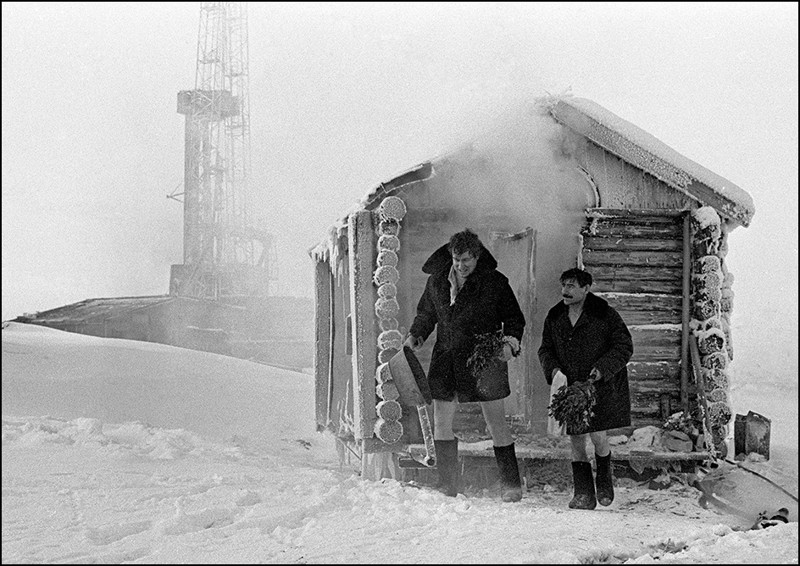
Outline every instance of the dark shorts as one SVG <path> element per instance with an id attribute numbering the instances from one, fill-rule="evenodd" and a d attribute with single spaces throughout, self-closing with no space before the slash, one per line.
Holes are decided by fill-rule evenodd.
<path id="1" fill-rule="evenodd" d="M 509 396 L 511 392 L 509 383 L 507 363 L 499 361 L 484 369 L 480 375 L 476 377 L 465 367 L 459 372 L 441 372 L 437 371 L 429 373 L 429 384 L 432 398 L 444 401 L 473 402 L 483 402 L 503 399 Z"/>

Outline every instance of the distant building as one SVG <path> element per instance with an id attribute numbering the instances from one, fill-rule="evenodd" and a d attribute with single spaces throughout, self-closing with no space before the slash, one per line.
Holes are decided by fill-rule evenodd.
<path id="1" fill-rule="evenodd" d="M 170 295 L 143 296 L 89 299 L 53 309 L 18 317 L 13 321 L 45 326 L 65 331 L 96 336 L 153 342 L 237 357 L 257 362 L 300 370 L 311 367 L 313 358 L 313 302 L 311 298 L 283 297 L 260 298 L 248 306 L 235 306 L 216 301 L 189 298 Z"/>

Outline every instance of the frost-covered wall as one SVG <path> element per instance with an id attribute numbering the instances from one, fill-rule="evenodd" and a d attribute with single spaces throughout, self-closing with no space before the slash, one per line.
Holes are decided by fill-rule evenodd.
<path id="1" fill-rule="evenodd" d="M 730 397 L 730 363 L 733 358 L 733 349 L 731 335 L 731 316 L 733 305 L 733 275 L 727 271 L 724 259 L 727 252 L 728 230 L 713 207 L 705 206 L 692 212 L 692 300 L 693 306 L 690 327 L 697 342 L 701 366 L 700 370 L 702 381 L 700 394 L 705 397 L 708 412 L 706 416 L 714 446 L 721 451 L 728 433 L 728 426 L 732 416 Z M 699 407 L 704 410 L 702 401 Z"/>

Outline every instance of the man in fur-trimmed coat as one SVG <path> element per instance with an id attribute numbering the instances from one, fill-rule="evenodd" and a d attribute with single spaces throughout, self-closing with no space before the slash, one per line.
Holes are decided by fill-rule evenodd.
<path id="1" fill-rule="evenodd" d="M 619 314 L 603 299 L 591 293 L 592 275 L 584 270 L 574 268 L 563 272 L 560 278 L 563 300 L 550 310 L 544 322 L 542 341 L 538 354 L 548 384 L 552 385 L 554 381 L 571 385 L 576 382 L 590 380 L 596 388 L 596 403 L 588 432 L 583 434 L 570 434 L 575 495 L 569 504 L 569 508 L 594 509 L 598 501 L 603 505 L 610 505 L 614 496 L 610 460 L 610 450 L 606 430 L 630 426 L 631 418 L 629 385 L 626 365 L 633 353 L 632 336 Z M 597 471 L 596 485 L 586 450 L 587 433 L 594 446 Z"/>
<path id="2" fill-rule="evenodd" d="M 457 462 L 458 441 L 453 434 L 453 421 L 458 402 L 479 402 L 494 444 L 494 450 L 501 479 L 501 496 L 503 501 L 516 502 L 522 499 L 521 483 L 513 438 L 505 419 L 504 398 L 510 395 L 507 361 L 520 354 L 520 344 L 525 324 L 524 316 L 506 276 L 496 270 L 497 262 L 475 233 L 467 229 L 453 235 L 448 243 L 442 246 L 431 255 L 422 270 L 430 276 L 418 304 L 416 315 L 404 345 L 414 350 L 418 350 L 435 328 L 437 332 L 428 375 L 434 406 L 434 437 L 441 492 L 454 497 L 459 489 Z M 503 346 L 476 378 L 467 361 L 475 349 L 477 335 L 503 332 Z"/>

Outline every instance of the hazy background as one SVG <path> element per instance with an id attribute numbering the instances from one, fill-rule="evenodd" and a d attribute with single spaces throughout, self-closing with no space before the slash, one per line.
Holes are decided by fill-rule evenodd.
<path id="1" fill-rule="evenodd" d="M 735 321 L 746 329 L 733 336 L 745 348 L 747 326 L 783 324 L 793 329 L 772 355 L 785 356 L 797 375 L 798 5 L 796 3 L 496 3 L 352 4 L 254 3 L 249 5 L 253 215 L 276 236 L 279 265 L 278 294 L 312 296 L 313 272 L 307 250 L 323 239 L 326 229 L 380 182 L 445 151 L 516 102 L 566 91 L 593 100 L 652 134 L 686 156 L 751 193 L 757 210 L 751 226 L 733 231 L 727 263 L 735 276 Z M 183 116 L 176 112 L 176 92 L 194 87 L 200 3 L 2 3 L 2 319 L 91 298 L 168 293 L 169 264 L 182 263 L 182 204 L 166 198 L 183 180 Z"/>

